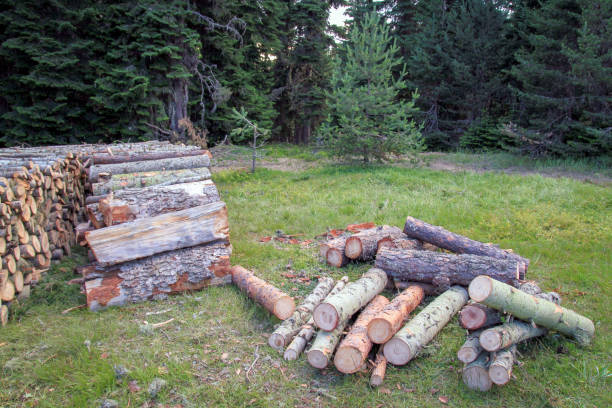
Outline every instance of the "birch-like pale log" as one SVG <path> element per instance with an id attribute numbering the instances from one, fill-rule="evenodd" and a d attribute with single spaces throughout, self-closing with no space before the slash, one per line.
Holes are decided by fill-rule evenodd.
<path id="1" fill-rule="evenodd" d="M 491 352 L 500 350 L 515 344 L 529 339 L 547 334 L 547 329 L 523 322 L 515 320 L 498 326 L 495 326 L 485 330 L 480 334 L 479 339 L 481 346 L 486 350 Z"/>
<path id="2" fill-rule="evenodd" d="M 373 343 L 378 344 L 384 344 L 399 330 L 412 311 L 420 304 L 424 297 L 424 292 L 421 287 L 415 285 L 407 288 L 397 296 L 376 316 L 369 322 L 367 330 L 368 336 Z"/>
<path id="3" fill-rule="evenodd" d="M 489 376 L 492 382 L 498 385 L 504 385 L 510 381 L 512 373 L 512 369 L 515 361 L 516 350 L 516 346 L 512 344 L 512 346 L 494 353 L 489 368 Z"/>
<path id="4" fill-rule="evenodd" d="M 479 338 L 481 331 L 476 331 L 469 334 L 464 344 L 460 348 L 457 353 L 457 356 L 460 361 L 466 364 L 468 364 L 475 360 L 480 354 L 483 350 L 482 346 L 480 345 Z"/>
<path id="5" fill-rule="evenodd" d="M 490 390 L 492 386 L 492 382 L 490 378 L 488 370 L 491 358 L 490 354 L 487 352 L 483 352 L 476 360 L 464 366 L 462 373 L 462 378 L 465 385 L 470 389 L 484 392 Z"/>
<path id="6" fill-rule="evenodd" d="M 595 330 L 593 322 L 589 319 L 571 310 L 558 305 L 553 302 L 530 295 L 504 283 L 493 279 L 487 276 L 479 276 L 472 281 L 469 286 L 469 294 L 472 299 L 495 309 L 509 313 L 519 319 L 532 322 L 543 327 L 557 331 L 576 340 L 582 345 L 587 345 L 591 342 Z"/>
<path id="7" fill-rule="evenodd" d="M 354 314 L 368 303 L 377 295 L 383 291 L 387 283 L 387 275 L 382 269 L 372 268 L 365 273 L 361 278 L 354 282 L 350 283 L 339 293 L 319 304 L 315 309 L 313 313 L 313 318 L 316 325 L 323 330 L 327 331 L 331 331 L 335 329 L 339 323 L 348 319 Z"/>
<path id="8" fill-rule="evenodd" d="M 228 240 L 229 234 L 226 204 L 220 201 L 214 203 L 148 218 L 144 218 L 121 224 L 87 232 L 86 239 L 98 263 L 105 266 L 142 258 L 159 253 L 221 240 Z"/>
<path id="9" fill-rule="evenodd" d="M 97 182 L 101 173 L 105 173 L 111 175 L 139 172 L 159 171 L 168 170 L 178 170 L 207 167 L 210 166 L 210 157 L 206 154 L 200 154 L 202 155 L 154 160 L 147 160 L 135 162 L 125 162 L 113 164 L 101 165 L 94 165 L 90 167 L 89 178 L 89 182 Z"/>
<path id="10" fill-rule="evenodd" d="M 420 350 L 434 338 L 437 334 L 466 303 L 468 299 L 467 291 L 463 288 L 459 286 L 453 286 L 435 299 L 423 309 L 401 329 L 384 345 L 384 352 L 385 356 L 390 363 L 396 365 L 405 365 L 418 354 Z"/>
<path id="11" fill-rule="evenodd" d="M 231 268 L 232 281 L 251 298 L 277 317 L 282 320 L 289 318 L 295 312 L 295 305 L 294 301 L 291 297 L 272 285 L 254 275 L 252 272 L 238 265 Z"/>
<path id="12" fill-rule="evenodd" d="M 345 255 L 349 258 L 354 260 L 358 259 L 362 261 L 369 261 L 375 258 L 377 252 L 379 243 L 383 240 L 392 240 L 404 236 L 400 228 L 386 225 L 362 231 L 347 238 L 345 248 Z"/>
<path id="13" fill-rule="evenodd" d="M 94 166 L 95 165 L 118 164 L 122 163 L 143 161 L 152 160 L 168 159 L 175 158 L 192 156 L 207 155 L 210 159 L 212 156 L 208 150 L 198 149 L 192 149 L 190 150 L 176 151 L 160 152 L 144 153 L 125 155 L 108 155 L 97 154 L 92 156 Z"/>
<path id="14" fill-rule="evenodd" d="M 312 338 L 316 330 L 312 316 L 312 314 L 308 321 L 294 338 L 285 351 L 284 356 L 284 360 L 296 360 L 304 350 L 307 344 Z M 334 287 L 327 296 L 326 299 L 333 296 L 341 291 L 345 287 L 348 282 L 348 277 L 344 276 L 336 283 Z"/>
<path id="15" fill-rule="evenodd" d="M 339 345 L 334 357 L 334 364 L 338 370 L 343 373 L 356 373 L 365 363 L 368 355 L 372 348 L 373 342 L 368 338 L 367 327 L 370 322 L 383 308 L 389 304 L 389 300 L 385 296 L 377 295 L 363 310 L 359 315 L 353 324 L 350 330 Z"/>
<path id="16" fill-rule="evenodd" d="M 333 288 L 335 281 L 329 277 L 321 277 L 313 292 L 309 294 L 297 308 L 293 315 L 282 322 L 276 330 L 272 333 L 268 339 L 268 344 L 275 349 L 282 350 L 290 343 L 293 338 L 300 330 L 305 323 L 311 318 L 314 308 L 323 301 Z"/>
<path id="17" fill-rule="evenodd" d="M 327 331 L 319 330 L 310 348 L 306 353 L 308 362 L 314 367 L 321 369 L 325 368 L 329 365 L 332 356 L 348 323 L 348 319 L 345 319 L 338 324 L 332 331 Z"/>
<path id="18" fill-rule="evenodd" d="M 105 195 L 111 192 L 128 188 L 142 188 L 156 185 L 163 186 L 208 180 L 212 177 L 209 168 L 197 168 L 195 169 L 169 170 L 150 172 L 140 172 L 128 174 L 120 174 L 114 175 L 107 181 L 92 184 L 92 191 L 94 195 Z"/>

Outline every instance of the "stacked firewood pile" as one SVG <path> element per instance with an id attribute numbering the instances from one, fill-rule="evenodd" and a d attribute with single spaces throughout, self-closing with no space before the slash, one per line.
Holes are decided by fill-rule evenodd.
<path id="1" fill-rule="evenodd" d="M 320 255 L 332 266 L 341 267 L 352 261 L 374 261 L 374 267 L 357 280 L 349 283 L 347 276 L 336 282 L 329 277 L 322 277 L 312 293 L 296 308 L 287 295 L 256 277 L 242 267 L 233 268 L 234 281 L 250 295 L 283 321 L 269 338 L 269 346 L 283 352 L 286 360 L 295 360 L 310 345 L 306 353 L 308 363 L 321 370 L 332 363 L 341 373 L 355 373 L 371 365 L 371 384 L 376 387 L 383 382 L 387 363 L 402 367 L 410 362 L 446 325 L 459 311 L 461 325 L 469 330 L 467 340 L 458 352 L 458 359 L 464 363 L 463 379 L 468 388 L 485 391 L 494 384 L 503 385 L 509 381 L 516 358 L 516 344 L 534 337 L 545 335 L 549 329 L 573 338 L 583 345 L 588 344 L 594 333 L 593 323 L 588 319 L 559 305 L 561 297 L 553 292 L 545 293 L 533 282 L 525 281 L 529 260 L 491 244 L 480 243 L 408 216 L 403 230 L 391 226 L 352 225 L 346 230 L 332 230 L 327 241 L 320 244 Z M 391 300 L 381 295 L 390 282 L 398 294 Z M 424 300 L 427 294 L 437 296 L 415 315 L 410 315 Z M 277 301 L 284 305 L 282 313 L 278 313 Z"/>

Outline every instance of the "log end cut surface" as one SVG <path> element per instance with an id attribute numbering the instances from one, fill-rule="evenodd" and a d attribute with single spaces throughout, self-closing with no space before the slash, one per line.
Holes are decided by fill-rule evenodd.
<path id="1" fill-rule="evenodd" d="M 479 340 L 481 345 L 485 350 L 490 351 L 494 351 L 499 350 L 502 346 L 502 339 L 500 334 L 498 331 L 490 330 L 485 330 L 480 336 Z"/>
<path id="2" fill-rule="evenodd" d="M 357 237 L 350 237 L 346 240 L 345 251 L 345 255 L 350 259 L 357 259 L 361 255 L 362 251 L 362 245 L 361 240 Z"/>
<path id="3" fill-rule="evenodd" d="M 343 266 L 345 262 L 344 259 L 343 253 L 338 249 L 334 248 L 329 248 L 326 254 L 326 258 L 327 262 L 330 266 L 338 267 L 339 268 Z"/>
<path id="4" fill-rule="evenodd" d="M 472 366 L 464 369 L 462 375 L 464 383 L 471 389 L 483 392 L 490 390 L 492 386 L 492 382 L 489 376 L 488 370 L 482 367 L 478 366 Z"/>
<path id="5" fill-rule="evenodd" d="M 283 347 L 284 349 L 285 343 L 285 338 L 283 335 L 276 333 L 272 333 L 268 339 L 268 344 L 273 348 L 278 350 L 282 350 Z"/>
<path id="6" fill-rule="evenodd" d="M 491 293 L 493 288 L 492 279 L 487 276 L 482 275 L 473 279 L 469 285 L 468 289 L 471 299 L 477 302 L 481 302 L 485 300 Z"/>
<path id="7" fill-rule="evenodd" d="M 368 336 L 373 343 L 378 344 L 384 344 L 394 335 L 391 325 L 387 320 L 380 318 L 375 318 L 368 324 Z"/>
<path id="8" fill-rule="evenodd" d="M 311 350 L 307 352 L 307 358 L 310 365 L 316 368 L 321 369 L 326 368 L 329 362 L 327 356 L 320 350 Z"/>
<path id="9" fill-rule="evenodd" d="M 295 309 L 295 302 L 290 296 L 286 296 L 279 299 L 274 306 L 274 313 L 279 319 L 284 320 L 290 317 L 294 313 Z"/>
<path id="10" fill-rule="evenodd" d="M 504 385 L 510 381 L 511 373 L 505 368 L 501 366 L 497 365 L 491 365 L 489 369 L 489 376 L 492 382 L 498 385 Z"/>
<path id="11" fill-rule="evenodd" d="M 361 367 L 363 365 L 362 360 L 362 356 L 361 352 L 357 348 L 351 347 L 340 347 L 336 352 L 334 359 L 334 364 L 339 371 L 346 374 L 356 373 Z"/>
<path id="12" fill-rule="evenodd" d="M 460 313 L 460 322 L 463 327 L 469 330 L 475 330 L 481 327 L 485 324 L 487 317 L 485 310 L 479 307 L 471 305 L 466 305 Z"/>
<path id="13" fill-rule="evenodd" d="M 384 345 L 383 353 L 385 357 L 391 364 L 399 366 L 407 364 L 411 359 L 412 357 L 410 348 L 405 342 L 398 338 L 393 338 Z"/>
<path id="14" fill-rule="evenodd" d="M 469 363 L 475 360 L 478 356 L 478 355 L 477 351 L 473 348 L 472 348 L 463 347 L 458 350 L 457 355 L 458 359 L 462 362 L 467 363 Z"/>
<path id="15" fill-rule="evenodd" d="M 337 327 L 339 321 L 339 317 L 336 308 L 328 303 L 321 303 L 314 309 L 313 316 L 314 321 L 317 326 L 321 329 L 325 331 L 331 331 Z"/>

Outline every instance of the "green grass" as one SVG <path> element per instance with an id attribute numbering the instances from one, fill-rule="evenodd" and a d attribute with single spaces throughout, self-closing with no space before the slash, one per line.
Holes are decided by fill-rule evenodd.
<path id="1" fill-rule="evenodd" d="M 495 242 L 532 259 L 528 277 L 537 280 L 544 289 L 562 291 L 563 304 L 591 318 L 597 327 L 593 345 L 582 349 L 572 341 L 553 334 L 520 347 L 522 365 L 515 368 L 516 378 L 508 385 L 483 394 L 465 389 L 455 355 L 465 336 L 455 317 L 423 352 L 405 367 L 390 367 L 382 389 L 369 388 L 367 372 L 344 376 L 331 368 L 322 372 L 311 368 L 303 358 L 287 363 L 265 343 L 278 321 L 232 286 L 213 288 L 160 301 L 109 309 L 96 313 L 80 309 L 61 316 L 60 311 L 84 301 L 74 288 L 62 289 L 56 282 L 68 279 L 75 260 L 67 260 L 58 265 L 33 292 L 33 297 L 21 305 L 14 321 L 0 331 L 0 362 L 0 406 L 77 407 L 94 406 L 99 398 L 114 398 L 123 406 L 142 406 L 149 400 L 146 389 L 153 377 L 163 378 L 169 383 L 154 401 L 169 406 L 331 406 L 442 406 L 437 397 L 449 396 L 448 406 L 463 407 L 611 407 L 612 338 L 611 333 L 612 189 L 565 178 L 463 172 L 455 173 L 381 166 L 322 166 L 296 173 L 261 169 L 253 175 L 243 171 L 224 171 L 213 176 L 229 210 L 234 263 L 244 265 L 293 295 L 304 296 L 315 286 L 295 283 L 281 275 L 288 267 L 311 278 L 322 274 L 359 276 L 369 265 L 353 265 L 341 270 L 330 269 L 317 260 L 315 247 L 258 242 L 260 238 L 279 230 L 311 239 L 327 229 L 365 220 L 401 226 L 407 214 L 486 242 Z M 138 329 L 144 322 L 161 322 L 173 317 L 175 321 L 149 334 Z M 112 370 L 117 363 L 131 370 L 126 379 L 116 380 Z M 135 380 L 142 390 L 130 393 L 128 381 Z M 248 380 L 244 376 L 256 359 Z M 167 311 L 161 314 L 147 315 L 150 311 Z"/>

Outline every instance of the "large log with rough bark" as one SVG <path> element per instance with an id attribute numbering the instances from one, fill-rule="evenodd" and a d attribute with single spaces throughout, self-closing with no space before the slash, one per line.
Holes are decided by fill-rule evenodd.
<path id="1" fill-rule="evenodd" d="M 362 231 L 351 236 L 346 239 L 345 250 L 345 254 L 349 259 L 365 261 L 369 261 L 375 258 L 378 249 L 379 243 L 385 240 L 391 241 L 404 236 L 400 228 L 399 228 L 386 225 Z"/>
<path id="2" fill-rule="evenodd" d="M 186 183 L 208 180 L 212 177 L 209 168 L 197 168 L 195 169 L 169 170 L 150 172 L 139 172 L 127 174 L 119 174 L 111 176 L 108 180 L 92 184 L 91 188 L 94 195 L 105 195 L 115 191 L 130 188 L 142 188 L 156 185 L 163 186 Z"/>
<path id="3" fill-rule="evenodd" d="M 202 154 L 195 156 L 190 156 L 174 158 L 170 158 L 155 160 L 148 160 L 132 162 L 125 162 L 103 165 L 92 165 L 89 171 L 89 181 L 93 183 L 98 182 L 101 174 L 110 176 L 118 174 L 122 174 L 138 172 L 144 172 L 170 170 L 177 170 L 199 168 L 210 166 L 210 158 L 208 154 Z"/>
<path id="4" fill-rule="evenodd" d="M 293 338 L 301 329 L 304 324 L 306 324 L 311 317 L 314 309 L 321 301 L 323 301 L 333 288 L 335 283 L 333 279 L 328 277 L 322 277 L 315 288 L 312 293 L 308 295 L 295 311 L 292 316 L 282 322 L 276 330 L 272 333 L 268 339 L 268 344 L 272 347 L 278 350 L 282 350 L 290 343 Z"/>
<path id="5" fill-rule="evenodd" d="M 384 344 L 398 331 L 411 312 L 420 304 L 424 297 L 424 292 L 421 287 L 415 285 L 407 288 L 397 296 L 378 314 L 369 322 L 367 330 L 368 336 L 371 341 L 376 344 Z"/>
<path id="6" fill-rule="evenodd" d="M 339 345 L 334 357 L 334 364 L 338 370 L 343 373 L 356 373 L 365 363 L 368 355 L 372 348 L 373 344 L 368 336 L 368 325 L 374 317 L 378 315 L 390 302 L 385 296 L 377 295 L 363 310 L 356 319 L 348 333 Z"/>
<path id="7" fill-rule="evenodd" d="M 514 344 L 536 337 L 542 336 L 547 334 L 547 329 L 530 324 L 515 320 L 507 323 L 484 330 L 480 335 L 479 338 L 480 345 L 486 350 L 490 352 L 497 351 L 509 347 Z"/>
<path id="8" fill-rule="evenodd" d="M 256 276 L 250 271 L 238 265 L 231 268 L 232 282 L 247 294 L 251 298 L 277 317 L 282 320 L 289 318 L 295 311 L 295 304 L 292 298 L 277 288 Z"/>
<path id="9" fill-rule="evenodd" d="M 472 299 L 488 306 L 511 314 L 517 318 L 528 321 L 549 329 L 557 331 L 576 340 L 582 345 L 586 345 L 591 342 L 595 330 L 593 322 L 589 319 L 571 310 L 560 306 L 555 303 L 526 293 L 509 285 L 486 276 L 478 276 L 469 284 L 469 294 Z"/>
<path id="10" fill-rule="evenodd" d="M 296 360 L 304 350 L 307 344 L 312 338 L 315 332 L 314 320 L 311 316 L 307 323 L 303 326 L 286 349 L 283 357 L 286 360 Z M 337 282 L 326 298 L 326 299 L 331 297 L 338 293 L 345 287 L 348 282 L 348 277 L 344 276 Z"/>
<path id="11" fill-rule="evenodd" d="M 376 256 L 375 266 L 384 270 L 395 279 L 431 283 L 435 286 L 446 288 L 456 284 L 464 286 L 468 286 L 473 279 L 480 275 L 487 275 L 516 286 L 519 284 L 519 279 L 524 264 L 511 259 L 499 259 L 476 255 L 464 254 L 460 255 L 428 251 L 404 250 L 394 248 L 382 247 Z"/>
<path id="12" fill-rule="evenodd" d="M 405 365 L 418 354 L 420 350 L 434 338 L 437 334 L 463 306 L 467 303 L 468 297 L 467 291 L 463 288 L 459 286 L 453 286 L 434 300 L 422 310 L 401 329 L 395 334 L 393 338 L 386 343 L 383 350 L 386 358 L 391 364 L 398 365 Z"/>
<path id="13" fill-rule="evenodd" d="M 98 264 L 94 264 L 79 268 L 84 280 L 84 291 L 87 297 L 88 307 L 92 310 L 98 310 L 104 307 L 139 302 L 151 299 L 163 298 L 170 294 L 193 290 L 198 290 L 208 286 L 231 283 L 230 265 L 231 246 L 225 243 L 211 243 L 158 254 L 145 258 L 105 267 Z"/>
<path id="14" fill-rule="evenodd" d="M 465 385 L 470 389 L 484 392 L 490 390 L 492 386 L 492 382 L 490 378 L 488 370 L 490 365 L 491 357 L 488 352 L 483 352 L 476 360 L 464 366 L 462 373 L 462 378 Z"/>
<path id="15" fill-rule="evenodd" d="M 229 234 L 226 204 L 221 201 L 179 211 L 141 219 L 92 231 L 86 232 L 86 240 L 96 259 L 101 265 L 112 265 L 153 255 L 159 253 L 222 240 L 228 240 Z"/>
<path id="16" fill-rule="evenodd" d="M 404 228 L 404 232 L 408 237 L 417 239 L 460 254 L 469 254 L 478 255 L 501 259 L 513 260 L 525 264 L 522 269 L 523 273 L 519 278 L 524 280 L 524 274 L 529 264 L 529 260 L 509 251 L 503 250 L 496 246 L 484 243 L 470 239 L 464 236 L 453 233 L 441 227 L 432 225 L 412 217 L 408 216 Z"/>
<path id="17" fill-rule="evenodd" d="M 380 269 L 372 268 L 365 273 L 361 278 L 354 282 L 350 283 L 339 293 L 321 303 L 314 309 L 313 318 L 316 325 L 323 330 L 328 331 L 332 331 L 342 322 L 348 319 L 359 310 L 373 299 L 377 295 L 383 291 L 387 283 L 387 276 L 384 271 Z"/>

